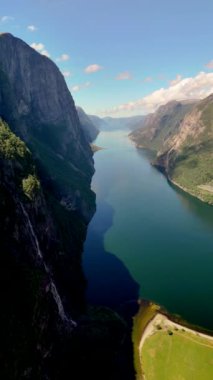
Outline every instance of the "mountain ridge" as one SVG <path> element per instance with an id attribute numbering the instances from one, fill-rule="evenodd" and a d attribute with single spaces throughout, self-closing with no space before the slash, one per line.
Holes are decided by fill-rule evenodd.
<path id="1" fill-rule="evenodd" d="M 180 188 L 203 201 L 213 204 L 212 186 L 213 174 L 213 159 L 212 155 L 213 147 L 213 94 L 204 99 L 191 103 L 172 102 L 160 107 L 154 114 L 148 115 L 145 120 L 143 128 L 137 130 L 130 134 L 130 138 L 135 142 L 138 148 L 151 149 L 154 153 L 155 157 L 153 164 L 165 173 L 171 182 L 180 187 Z"/>

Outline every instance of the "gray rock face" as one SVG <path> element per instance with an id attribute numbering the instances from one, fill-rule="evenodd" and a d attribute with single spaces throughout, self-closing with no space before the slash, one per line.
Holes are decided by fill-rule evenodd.
<path id="1" fill-rule="evenodd" d="M 76 115 L 73 111 L 74 107 L 74 102 L 66 85 L 62 75 L 56 65 L 48 58 L 38 53 L 21 40 L 12 36 L 13 35 L 7 33 L 0 36 L 0 56 L 1 68 L 7 75 L 14 92 L 17 96 L 16 100 L 18 111 L 20 116 L 25 116 L 35 110 L 38 121 L 45 123 L 55 123 L 62 120 L 66 120 L 73 124 L 72 129 L 74 134 L 78 134 L 78 127 L 72 122 L 76 121 Z"/>
<path id="2" fill-rule="evenodd" d="M 88 222 L 94 210 L 94 201 L 89 202 L 86 212 L 81 209 L 81 198 L 83 203 L 88 199 L 94 198 L 90 190 L 91 178 L 94 172 L 92 154 L 90 147 L 81 129 L 78 116 L 73 99 L 68 89 L 63 76 L 55 64 L 48 58 L 38 53 L 24 42 L 8 33 L 0 34 L 0 115 L 20 137 L 24 139 L 37 159 L 46 179 L 50 180 L 57 191 L 57 198 L 73 198 L 74 205 Z M 76 206 L 76 190 L 80 195 Z"/>
<path id="3" fill-rule="evenodd" d="M 193 107 L 196 101 L 192 102 L 180 101 L 171 101 L 164 105 L 159 107 L 157 111 L 153 113 L 146 116 L 143 122 L 143 126 L 130 134 L 130 137 L 136 144 L 139 147 L 147 148 L 157 152 L 160 150 L 166 150 L 167 148 L 168 141 L 175 133 L 178 129 L 184 117 Z"/>
<path id="4" fill-rule="evenodd" d="M 85 112 L 81 107 L 77 107 L 78 117 L 79 115 L 80 124 L 87 140 L 89 142 L 93 142 L 96 138 L 99 132 L 98 128 L 95 125 L 91 119 Z"/>

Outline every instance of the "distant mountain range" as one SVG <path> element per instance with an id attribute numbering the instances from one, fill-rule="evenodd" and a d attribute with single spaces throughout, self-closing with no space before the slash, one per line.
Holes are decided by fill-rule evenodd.
<path id="1" fill-rule="evenodd" d="M 129 136 L 135 143 L 137 147 L 152 150 L 155 156 L 153 164 L 163 171 L 172 182 L 184 190 L 206 202 L 213 204 L 213 94 L 200 101 L 172 101 L 161 107 L 154 113 L 146 116 L 140 128 L 132 132 Z"/>
<path id="2" fill-rule="evenodd" d="M 139 115 L 130 117 L 115 118 L 111 117 L 107 117 L 101 118 L 97 116 L 93 115 L 88 115 L 91 120 L 95 126 L 99 129 L 104 131 L 105 130 L 118 130 L 118 129 L 122 130 L 126 129 L 127 130 L 133 130 L 137 128 L 139 123 L 142 123 L 145 117 L 143 115 Z"/>

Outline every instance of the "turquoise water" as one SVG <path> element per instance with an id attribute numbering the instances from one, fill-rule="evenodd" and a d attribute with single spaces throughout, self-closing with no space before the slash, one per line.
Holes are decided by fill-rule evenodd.
<path id="1" fill-rule="evenodd" d="M 127 132 L 117 131 L 101 133 L 94 144 L 106 148 L 95 153 L 95 164 L 96 172 L 94 176 L 92 186 L 97 195 L 97 211 L 89 227 L 84 253 L 84 268 L 88 282 L 88 298 L 90 302 L 99 303 L 112 306 L 118 306 L 138 298 L 148 298 L 164 306 L 171 312 L 175 312 L 194 323 L 213 328 L 213 208 L 176 189 L 170 185 L 162 174 L 150 165 L 146 152 L 136 149 L 127 136 Z"/>

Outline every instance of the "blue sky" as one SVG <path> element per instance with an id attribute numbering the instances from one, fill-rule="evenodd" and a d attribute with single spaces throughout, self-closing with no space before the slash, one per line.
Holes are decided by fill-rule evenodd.
<path id="1" fill-rule="evenodd" d="M 0 31 L 8 31 L 21 38 L 44 53 L 49 53 L 51 57 L 65 74 L 65 78 L 76 103 L 81 106 L 89 113 L 123 116 L 150 112 L 159 105 L 174 98 L 193 97 L 201 98 L 213 91 L 213 51 L 212 47 L 213 31 L 213 0 L 180 0 L 176 1 L 160 0 L 8 0 L 1 4 L 0 15 Z"/>

